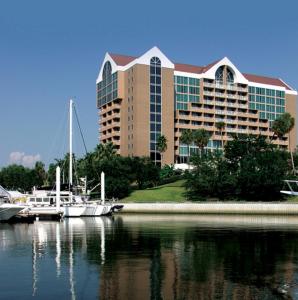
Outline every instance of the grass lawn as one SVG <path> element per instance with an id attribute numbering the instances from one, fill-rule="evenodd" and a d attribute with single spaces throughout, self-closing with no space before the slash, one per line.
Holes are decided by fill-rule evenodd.
<path id="1" fill-rule="evenodd" d="M 298 202 L 298 196 L 291 196 L 287 197 L 287 198 L 286 202 L 293 203 Z"/>
<path id="2" fill-rule="evenodd" d="M 183 194 L 185 190 L 183 186 L 184 180 L 178 180 L 178 181 L 156 187 L 143 190 L 137 190 L 132 192 L 130 196 L 120 200 L 126 202 L 142 203 L 159 202 L 185 202 L 186 200 Z"/>

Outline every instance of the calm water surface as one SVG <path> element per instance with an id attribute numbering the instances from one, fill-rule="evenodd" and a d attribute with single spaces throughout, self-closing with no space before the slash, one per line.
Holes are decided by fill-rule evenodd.
<path id="1" fill-rule="evenodd" d="M 298 217 L 237 217 L 185 216 L 133 215 L 119 215 L 111 218 L 100 218 L 70 219 L 60 222 L 36 222 L 32 224 L 0 224 L 0 299 L 242 299 L 298 299 Z"/>

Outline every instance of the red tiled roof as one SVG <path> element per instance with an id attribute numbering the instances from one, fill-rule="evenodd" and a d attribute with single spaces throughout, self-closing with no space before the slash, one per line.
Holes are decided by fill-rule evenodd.
<path id="1" fill-rule="evenodd" d="M 129 56 L 114 54 L 110 54 L 110 55 L 117 65 L 121 66 L 125 66 L 126 65 L 137 58 L 138 57 Z"/>
<path id="2" fill-rule="evenodd" d="M 251 82 L 253 82 L 271 85 L 280 86 L 284 87 L 289 90 L 292 90 L 292 88 L 283 82 L 281 79 L 262 76 L 250 74 L 242 73 L 242 74 L 245 78 Z M 205 73 L 217 63 L 221 60 L 218 60 L 212 63 L 211 63 L 206 66 L 198 66 L 186 64 L 175 63 L 175 70 L 183 72 L 194 73 L 198 74 Z M 124 66 L 128 64 L 137 58 L 137 57 L 123 55 L 115 54 L 110 54 L 110 55 L 117 65 L 122 66 Z"/>
<path id="3" fill-rule="evenodd" d="M 183 72 L 195 73 L 199 74 L 203 73 L 207 71 L 217 63 L 220 61 L 218 60 L 214 62 L 210 64 L 209 64 L 206 66 L 196 66 L 192 65 L 184 64 L 175 63 L 175 70 Z"/>
<path id="4" fill-rule="evenodd" d="M 203 72 L 204 67 L 191 65 L 185 64 L 183 64 L 175 63 L 175 70 L 183 72 L 196 73 L 200 74 L 201 73 Z"/>
<path id="5" fill-rule="evenodd" d="M 214 62 L 209 64 L 208 65 L 204 67 L 203 72 L 206 72 L 207 71 L 220 61 L 221 60 L 218 60 Z"/>
<path id="6" fill-rule="evenodd" d="M 280 86 L 284 87 L 289 90 L 292 90 L 292 88 L 290 87 L 281 80 L 277 78 L 273 78 L 262 76 L 257 75 L 249 74 L 242 73 L 245 78 L 251 82 L 253 82 L 265 84 L 271 85 Z"/>

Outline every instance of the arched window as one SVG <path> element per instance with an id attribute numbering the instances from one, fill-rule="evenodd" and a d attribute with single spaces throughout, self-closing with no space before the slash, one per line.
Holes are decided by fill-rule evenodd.
<path id="1" fill-rule="evenodd" d="M 234 83 L 234 76 L 233 72 L 231 68 L 227 67 L 226 74 L 226 82 L 229 83 Z"/>
<path id="2" fill-rule="evenodd" d="M 215 79 L 218 83 L 219 82 L 223 83 L 224 75 L 224 66 L 220 66 L 217 70 L 215 74 Z"/>
<path id="3" fill-rule="evenodd" d="M 103 80 L 107 80 L 105 79 L 107 78 L 111 75 L 112 71 L 111 63 L 108 61 L 107 61 L 104 66 L 103 71 Z"/>
<path id="4" fill-rule="evenodd" d="M 157 57 L 152 57 L 150 61 L 150 65 L 156 65 L 161 66 L 161 62 L 159 58 Z"/>

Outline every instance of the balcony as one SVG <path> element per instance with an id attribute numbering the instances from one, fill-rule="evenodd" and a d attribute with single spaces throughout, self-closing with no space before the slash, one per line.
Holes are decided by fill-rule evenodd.
<path id="1" fill-rule="evenodd" d="M 204 103 L 207 104 L 214 105 L 214 101 L 212 100 L 204 100 L 203 104 Z"/>
<path id="2" fill-rule="evenodd" d="M 223 98 L 225 98 L 225 93 L 217 93 L 219 92 L 215 93 L 215 96 Z"/>
<path id="3" fill-rule="evenodd" d="M 203 90 L 204 95 L 210 96 L 214 96 L 214 92 L 212 92 L 204 90 L 204 92 Z"/>
<path id="4" fill-rule="evenodd" d="M 204 82 L 204 86 L 207 87 L 214 88 L 215 84 L 214 83 Z"/>

